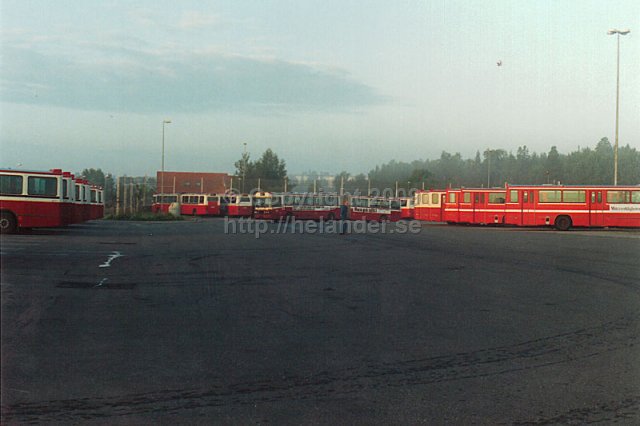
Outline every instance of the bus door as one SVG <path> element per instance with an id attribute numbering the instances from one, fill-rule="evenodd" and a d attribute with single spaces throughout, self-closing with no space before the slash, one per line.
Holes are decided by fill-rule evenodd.
<path id="1" fill-rule="evenodd" d="M 437 211 L 436 215 L 432 220 L 437 222 L 441 222 L 444 221 L 444 211 L 446 199 L 446 192 L 445 194 L 444 192 L 440 194 L 440 202 L 438 211 Z M 433 200 L 435 204 L 435 196 Z M 433 194 L 436 195 L 437 197 L 437 194 Z"/>
<path id="2" fill-rule="evenodd" d="M 589 198 L 589 222 L 590 226 L 604 226 L 604 209 L 603 190 L 591 190 Z"/>
<path id="3" fill-rule="evenodd" d="M 525 226 L 532 226 L 536 225 L 536 213 L 534 195 L 534 191 L 532 190 L 524 189 L 522 192 L 521 199 L 520 225 Z"/>

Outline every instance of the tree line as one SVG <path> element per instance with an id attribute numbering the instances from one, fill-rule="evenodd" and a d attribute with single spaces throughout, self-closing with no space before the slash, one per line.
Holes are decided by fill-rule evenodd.
<path id="1" fill-rule="evenodd" d="M 234 189 L 245 192 L 259 188 L 266 191 L 280 191 L 287 190 L 310 191 L 314 188 L 330 191 L 339 191 L 367 193 L 370 189 L 380 191 L 389 187 L 393 194 L 397 185 L 402 195 L 411 189 L 458 187 L 473 187 L 502 186 L 506 183 L 515 184 L 613 184 L 614 149 L 608 138 L 603 138 L 592 148 L 586 147 L 564 154 L 559 152 L 556 146 L 552 146 L 548 152 L 538 153 L 532 152 L 525 146 L 518 147 L 515 152 L 502 149 L 488 149 L 482 152 L 477 151 L 474 158 L 463 158 L 460 153 L 453 154 L 443 151 L 439 158 L 406 162 L 393 160 L 372 169 L 367 173 L 352 174 L 346 171 L 339 172 L 333 180 L 313 179 L 312 183 L 307 182 L 303 184 L 287 177 L 286 162 L 271 149 L 267 149 L 258 160 L 252 160 L 249 153 L 244 153 L 235 164 Z M 618 184 L 626 185 L 640 185 L 640 152 L 628 144 L 619 148 Z M 126 188 L 128 202 L 142 206 L 150 206 L 152 193 L 156 190 L 155 178 L 119 177 L 122 188 Z M 100 169 L 85 169 L 75 175 L 84 177 L 92 183 L 105 187 L 105 199 L 107 207 L 113 207 L 116 197 L 116 178 Z"/>
<path id="2" fill-rule="evenodd" d="M 411 162 L 392 161 L 377 166 L 366 174 L 351 175 L 345 171 L 338 174 L 334 180 L 336 187 L 343 181 L 345 191 L 353 192 L 356 188 L 363 192 L 369 188 L 395 188 L 396 183 L 402 188 L 427 188 L 504 186 L 505 183 L 516 184 L 547 184 L 551 183 L 572 184 L 613 184 L 614 154 L 613 146 L 607 138 L 602 138 L 593 149 L 587 147 L 565 154 L 560 153 L 555 145 L 546 153 L 531 153 L 526 145 L 518 147 L 515 153 L 500 149 L 488 149 L 483 152 L 477 151 L 475 157 L 464 159 L 460 153 L 453 154 L 443 151 L 438 159 L 415 160 Z M 618 184 L 640 185 L 640 151 L 627 145 L 618 148 Z"/>

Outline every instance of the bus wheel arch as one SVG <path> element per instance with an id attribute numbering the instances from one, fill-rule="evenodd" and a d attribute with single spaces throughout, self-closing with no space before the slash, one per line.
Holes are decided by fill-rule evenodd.
<path id="1" fill-rule="evenodd" d="M 10 211 L 4 210 L 0 212 L 0 233 L 5 234 L 11 234 L 16 232 L 18 228 L 17 223 L 17 219 L 15 215 Z"/>
<path id="2" fill-rule="evenodd" d="M 572 226 L 572 220 L 570 216 L 566 215 L 560 215 L 555 218 L 554 224 L 555 228 L 561 231 L 565 231 L 569 230 Z"/>

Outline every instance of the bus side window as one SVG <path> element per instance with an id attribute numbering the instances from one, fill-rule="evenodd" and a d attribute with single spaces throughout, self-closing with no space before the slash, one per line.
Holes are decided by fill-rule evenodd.
<path id="1" fill-rule="evenodd" d="M 597 193 L 597 201 L 598 203 L 602 203 L 602 193 L 603 192 L 599 191 Z"/>
<path id="2" fill-rule="evenodd" d="M 524 203 L 528 203 L 529 199 L 529 192 L 525 191 L 523 193 L 523 201 Z"/>

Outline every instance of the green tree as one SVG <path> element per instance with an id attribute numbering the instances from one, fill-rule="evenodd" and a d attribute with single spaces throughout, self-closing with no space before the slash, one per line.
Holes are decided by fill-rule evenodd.
<path id="1" fill-rule="evenodd" d="M 281 180 L 287 176 L 286 165 L 285 161 L 279 159 L 277 155 L 269 148 L 263 153 L 262 157 L 253 164 L 253 169 L 254 177 L 259 177 L 264 179 Z"/>

